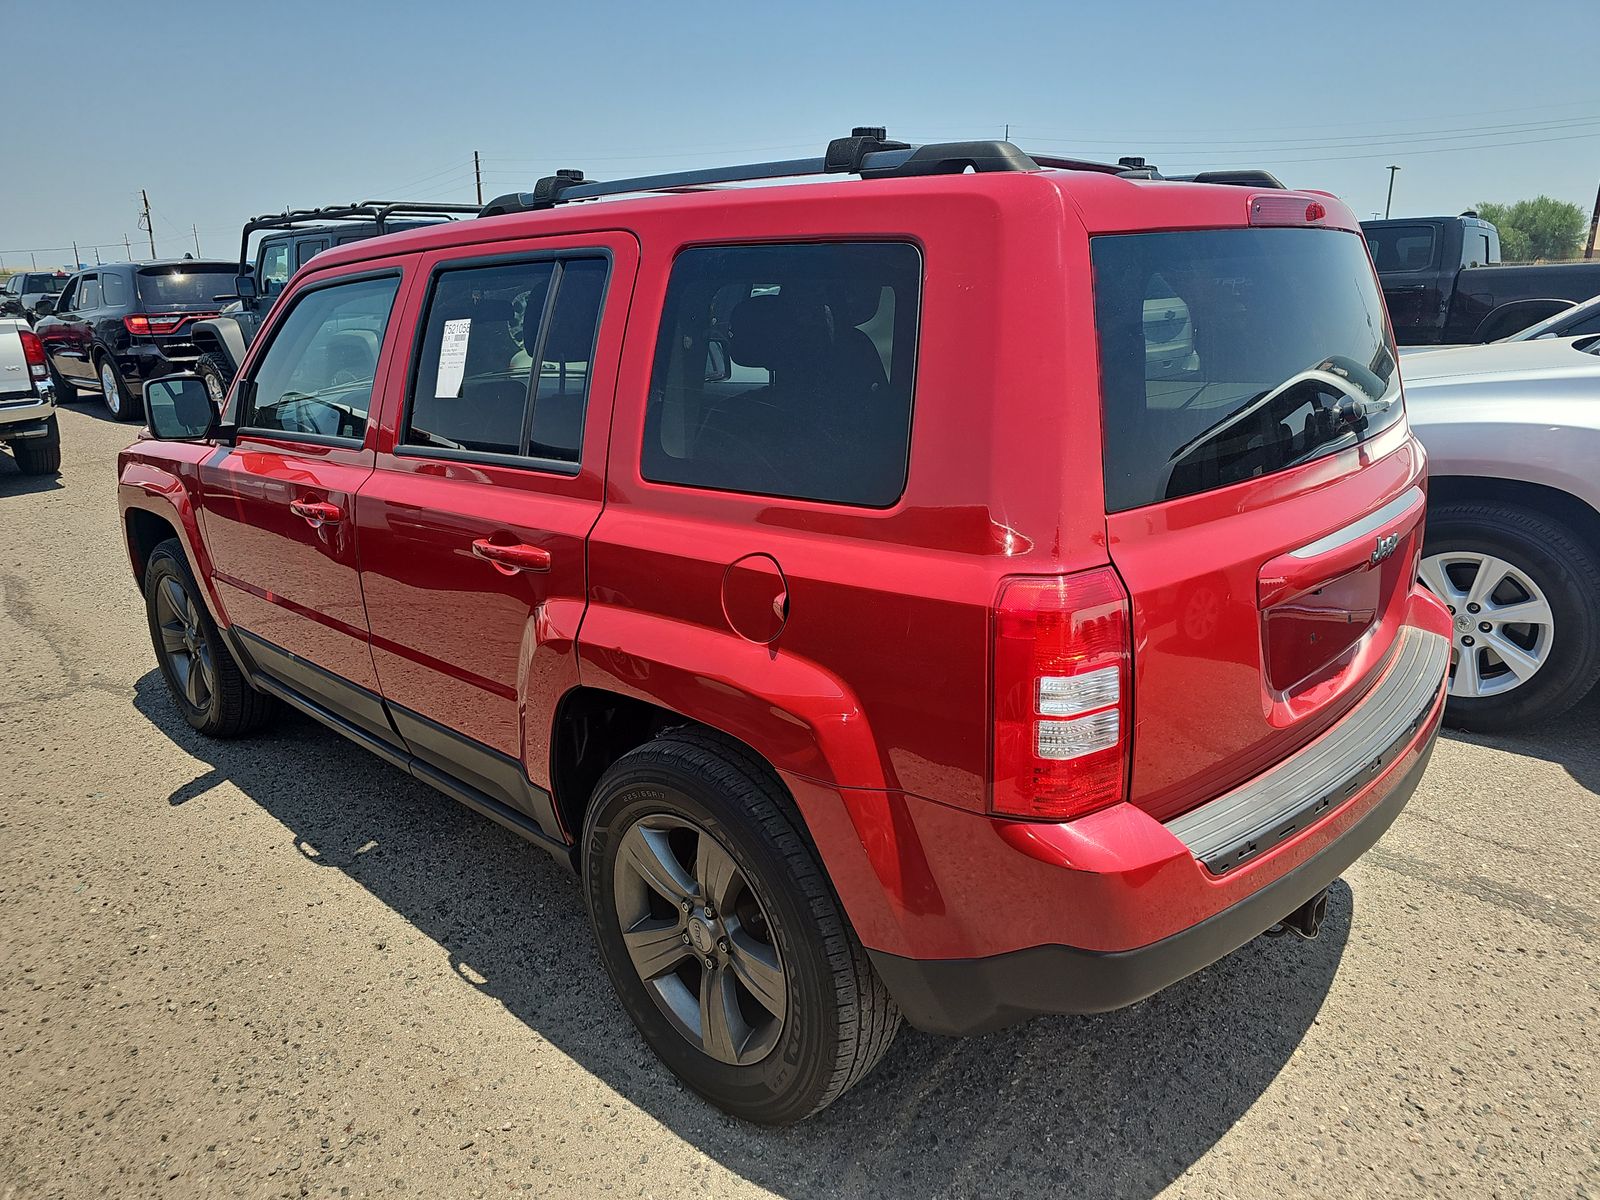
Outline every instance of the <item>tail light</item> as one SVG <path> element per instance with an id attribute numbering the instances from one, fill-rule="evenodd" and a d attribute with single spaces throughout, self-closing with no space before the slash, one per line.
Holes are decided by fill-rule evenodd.
<path id="1" fill-rule="evenodd" d="M 124 317 L 123 322 L 129 332 L 136 335 L 167 334 L 173 333 L 187 320 L 191 319 L 191 314 L 181 314 L 165 316 L 151 316 L 140 314 Z"/>
<path id="2" fill-rule="evenodd" d="M 35 381 L 44 381 L 47 377 L 45 354 L 41 340 L 36 333 L 27 329 L 18 330 L 25 361 L 28 367 L 30 378 Z"/>
<path id="3" fill-rule="evenodd" d="M 1129 599 L 1116 573 L 1108 567 L 1063 577 L 1010 579 L 1003 587 L 995 610 L 994 713 L 991 808 L 999 814 L 1053 820 L 1073 819 L 1125 798 L 1130 730 L 1131 653 Z"/>
<path id="4" fill-rule="evenodd" d="M 1253 226 L 1282 226 L 1309 225 L 1324 221 L 1328 216 L 1326 207 L 1321 201 L 1307 200 L 1304 196 L 1288 195 L 1257 195 L 1250 198 L 1249 209 L 1249 223 Z"/>

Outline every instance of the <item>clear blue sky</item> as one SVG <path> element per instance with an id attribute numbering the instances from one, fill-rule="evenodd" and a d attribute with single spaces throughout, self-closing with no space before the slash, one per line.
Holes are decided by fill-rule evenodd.
<path id="1" fill-rule="evenodd" d="M 101 256 L 121 258 L 124 234 L 139 252 L 138 189 L 149 189 L 160 253 L 193 250 L 192 224 L 208 257 L 236 254 L 238 226 L 251 213 L 377 197 L 472 201 L 471 152 L 483 152 L 486 196 L 525 187 L 557 166 L 579 166 L 595 177 L 813 153 L 853 124 L 880 123 L 907 140 L 1000 135 L 1006 122 L 1021 146 L 1103 158 L 1136 153 L 1173 172 L 1216 166 L 1266 165 L 1291 184 L 1339 193 L 1364 217 L 1383 207 L 1388 163 L 1400 163 L 1395 214 L 1454 213 L 1477 202 L 1549 194 L 1591 208 L 1600 179 L 1599 13 L 1593 0 L 1556 3 L 1013 3 L 604 4 L 503 2 L 257 3 L 0 0 L 0 59 L 8 69 L 0 131 L 0 261 L 19 267 L 28 248 L 101 243 Z M 71 252 L 47 251 L 39 265 L 66 263 Z"/>

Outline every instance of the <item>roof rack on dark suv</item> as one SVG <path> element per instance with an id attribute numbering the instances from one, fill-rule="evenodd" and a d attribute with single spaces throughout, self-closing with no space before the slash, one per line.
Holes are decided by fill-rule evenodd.
<path id="1" fill-rule="evenodd" d="M 1087 171 L 1141 178 L 1165 178 L 1142 158 L 1126 157 L 1113 164 L 1026 152 L 1010 141 L 997 139 L 932 143 L 914 145 L 889 139 L 885 127 L 855 127 L 850 136 L 830 141 L 823 157 L 782 160 L 669 173 L 607 181 L 589 180 L 580 169 L 564 169 L 538 180 L 532 192 L 511 193 L 495 198 L 478 212 L 483 217 L 550 208 L 562 203 L 644 192 L 692 190 L 719 185 L 843 173 L 869 178 L 907 177 L 949 174 L 1035 171 L 1048 168 Z M 1186 181 L 1278 188 L 1285 186 L 1267 171 L 1222 171 L 1183 177 Z"/>
<path id="2" fill-rule="evenodd" d="M 242 229 L 235 289 L 239 298 L 217 317 L 195 324 L 192 334 L 200 355 L 196 368 L 217 400 L 223 395 L 274 297 L 286 286 L 294 272 L 319 253 L 332 247 L 436 222 L 477 215 L 477 205 L 367 199 L 353 204 L 286 210 L 250 218 Z M 250 240 L 258 233 L 264 234 L 257 246 L 253 260 L 250 253 Z"/>

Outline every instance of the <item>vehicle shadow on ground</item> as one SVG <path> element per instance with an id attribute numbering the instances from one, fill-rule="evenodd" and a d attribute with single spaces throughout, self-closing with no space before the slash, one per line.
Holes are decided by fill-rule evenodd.
<path id="1" fill-rule="evenodd" d="M 59 475 L 28 475 L 21 472 L 9 455 L 0 452 L 0 498 L 17 495 L 35 494 L 60 489 L 65 485 Z"/>
<path id="2" fill-rule="evenodd" d="M 457 974 L 677 1135 L 748 1180 L 783 1196 L 812 1200 L 848 1195 L 920 1198 L 932 1195 L 1028 1196 L 1075 1193 L 1122 1197 L 1150 1197 L 1201 1157 L 1247 1111 L 1276 1076 L 1317 1017 L 1349 936 L 1353 895 L 1342 881 L 1333 888 L 1327 924 L 1317 942 L 1260 939 L 1203 973 L 1127 1010 L 1091 1018 L 1049 1018 L 975 1040 L 950 1040 L 904 1029 L 879 1069 L 831 1108 L 796 1129 L 766 1130 L 727 1118 L 675 1083 L 649 1052 L 618 1007 L 594 952 L 576 881 L 548 855 L 306 719 L 291 714 L 272 732 L 243 742 L 219 743 L 197 736 L 175 712 L 158 671 L 137 682 L 135 708 L 208 769 L 167 798 L 178 807 L 228 780 L 290 830 L 300 853 L 324 868 L 343 872 L 449 953 Z"/>
<path id="3" fill-rule="evenodd" d="M 1600 795 L 1600 686 L 1567 713 L 1548 722 L 1502 733 L 1478 734 L 1447 728 L 1442 733 L 1450 739 L 1541 759 L 1562 766 L 1576 782 L 1592 794 Z"/>

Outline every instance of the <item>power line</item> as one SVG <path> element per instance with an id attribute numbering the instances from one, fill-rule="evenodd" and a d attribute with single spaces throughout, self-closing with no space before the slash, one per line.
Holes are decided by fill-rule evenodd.
<path id="1" fill-rule="evenodd" d="M 1194 148 L 1270 147 L 1269 152 L 1326 149 L 1352 149 L 1367 146 L 1406 146 L 1418 142 L 1452 141 L 1481 137 L 1509 136 L 1515 133 L 1538 133 L 1600 125 L 1600 115 L 1565 121 L 1502 126 L 1464 127 L 1459 130 L 1400 135 L 1372 140 L 1358 140 L 1368 135 L 1350 135 L 1336 139 L 1314 140 L 1306 144 L 1287 145 L 1279 141 L 1233 141 L 1222 139 L 1207 139 L 1165 142 L 1130 138 L 1062 138 L 1036 137 L 1027 140 L 1048 144 L 1103 145 L 1122 146 L 1131 141 L 1157 152 L 1165 148 Z"/>

